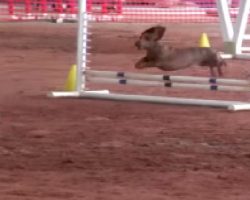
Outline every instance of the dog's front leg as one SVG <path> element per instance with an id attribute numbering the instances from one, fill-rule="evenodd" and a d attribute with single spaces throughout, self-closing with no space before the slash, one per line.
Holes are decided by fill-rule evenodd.
<path id="1" fill-rule="evenodd" d="M 149 68 L 150 67 L 154 67 L 154 62 L 150 61 L 149 60 L 147 57 L 145 57 L 141 58 L 137 63 L 136 61 L 135 68 L 140 69 Z"/>
<path id="2" fill-rule="evenodd" d="M 212 77 L 216 77 L 216 72 L 215 74 L 214 67 L 213 66 L 209 66 L 210 72 L 210 76 Z"/>
<path id="3" fill-rule="evenodd" d="M 219 66 L 221 65 L 217 66 L 218 75 L 221 77 L 223 76 L 223 72 L 221 66 Z"/>
<path id="4" fill-rule="evenodd" d="M 215 70 L 216 71 L 217 69 L 218 75 L 219 77 L 223 77 L 224 74 L 223 73 L 222 69 L 220 65 L 216 65 L 218 66 L 209 66 L 210 70 L 210 73 L 211 77 L 217 77 Z"/>

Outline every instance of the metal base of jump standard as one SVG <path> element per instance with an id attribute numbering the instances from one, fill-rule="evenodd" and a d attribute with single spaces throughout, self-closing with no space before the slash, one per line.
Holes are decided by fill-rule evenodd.
<path id="1" fill-rule="evenodd" d="M 122 101 L 143 102 L 148 103 L 165 104 L 176 105 L 195 106 L 208 107 L 221 108 L 226 109 L 231 111 L 246 110 L 250 110 L 250 103 L 237 101 L 212 100 L 193 99 L 189 98 L 166 97 L 162 96 L 137 95 L 127 94 L 123 94 L 111 93 L 110 94 L 108 90 L 105 90 L 101 91 L 94 91 L 72 92 L 53 92 L 49 93 L 49 96 L 55 98 L 77 98 L 92 99 L 111 100 Z"/>

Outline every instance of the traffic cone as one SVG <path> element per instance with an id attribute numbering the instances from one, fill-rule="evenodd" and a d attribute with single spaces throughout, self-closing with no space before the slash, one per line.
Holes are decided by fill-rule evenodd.
<path id="1" fill-rule="evenodd" d="M 76 65 L 74 65 L 76 64 L 72 65 L 68 74 L 67 79 L 65 85 L 65 91 L 76 91 Z"/>
<path id="2" fill-rule="evenodd" d="M 210 47 L 210 43 L 208 37 L 206 33 L 202 33 L 200 39 L 199 43 L 199 47 Z"/>

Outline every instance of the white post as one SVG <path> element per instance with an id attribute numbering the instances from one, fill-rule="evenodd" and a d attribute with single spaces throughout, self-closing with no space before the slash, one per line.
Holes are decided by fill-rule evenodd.
<path id="1" fill-rule="evenodd" d="M 242 52 L 242 43 L 244 38 L 245 40 L 246 29 L 248 21 L 249 12 L 250 8 L 250 0 L 241 0 L 239 10 L 235 27 L 235 31 L 233 39 L 233 41 L 235 44 L 235 50 L 236 55 L 241 54 Z"/>
<path id="2" fill-rule="evenodd" d="M 228 2 L 224 0 L 217 0 L 217 7 L 220 20 L 221 29 L 223 36 L 224 41 L 232 41 L 234 33 L 233 27 L 230 15 L 228 6 Z"/>
<path id="3" fill-rule="evenodd" d="M 87 5 L 86 1 L 88 0 L 79 0 L 78 22 L 78 30 L 77 49 L 77 91 L 80 92 L 83 90 L 81 89 L 85 89 L 85 76 L 84 78 L 83 73 L 86 69 L 87 63 L 87 46 L 88 22 Z"/>
<path id="4" fill-rule="evenodd" d="M 234 27 L 233 27 L 229 11 L 228 2 L 224 0 L 217 0 L 217 8 L 219 16 L 220 21 L 220 25 L 224 44 L 225 53 L 234 54 L 235 54 L 235 49 L 233 41 L 234 31 Z"/>

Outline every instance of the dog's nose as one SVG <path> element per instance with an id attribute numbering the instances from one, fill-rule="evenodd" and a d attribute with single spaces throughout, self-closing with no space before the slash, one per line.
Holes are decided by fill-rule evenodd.
<path id="1" fill-rule="evenodd" d="M 139 50 L 140 48 L 140 43 L 141 42 L 137 41 L 136 40 L 135 45 Z"/>

